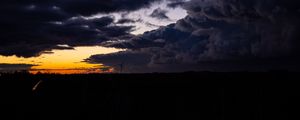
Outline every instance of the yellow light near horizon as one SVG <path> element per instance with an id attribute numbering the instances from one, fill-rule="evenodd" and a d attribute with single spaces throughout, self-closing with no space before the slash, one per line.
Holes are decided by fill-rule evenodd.
<path id="1" fill-rule="evenodd" d="M 32 66 L 31 70 L 37 71 L 41 70 L 48 71 L 52 72 L 50 71 L 56 70 L 56 72 L 61 73 L 68 72 L 65 70 L 69 70 L 72 74 L 72 70 L 75 73 L 80 72 L 78 73 L 83 73 L 91 70 L 96 68 L 97 69 L 101 68 L 102 64 L 92 64 L 84 62 L 82 61 L 87 58 L 88 58 L 92 55 L 99 54 L 106 54 L 113 53 L 121 51 L 123 51 L 122 49 L 110 48 L 103 47 L 97 46 L 90 46 L 88 47 L 76 47 L 72 50 L 67 49 L 65 50 L 57 50 L 45 51 L 47 52 L 51 52 L 51 54 L 47 53 L 45 53 L 37 57 L 33 57 L 27 58 L 12 56 L 7 57 L 5 56 L 0 56 L 0 63 L 15 64 L 33 64 L 38 66 Z M 98 70 L 93 70 L 96 71 Z"/>

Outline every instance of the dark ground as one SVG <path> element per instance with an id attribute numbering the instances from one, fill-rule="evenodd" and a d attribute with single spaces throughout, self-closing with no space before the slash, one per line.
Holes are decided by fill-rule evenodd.
<path id="1" fill-rule="evenodd" d="M 22 73 L 14 74 L 2 74 L 0 78 L 1 101 L 0 106 L 1 113 L 0 120 L 21 120 L 25 119 L 34 120 L 69 120 L 73 119 L 92 120 L 154 120 L 158 119 L 171 120 L 229 120 L 233 119 L 246 120 L 271 120 L 275 119 L 286 120 L 292 119 L 295 120 L 300 119 L 300 88 L 298 83 L 299 79 L 299 73 L 277 72 L 253 73 L 242 72 L 240 73 L 222 73 L 200 72 L 199 73 L 155 74 L 107 74 L 77 75 L 31 75 Z M 36 91 L 32 91 L 32 87 L 40 80 L 43 80 Z"/>

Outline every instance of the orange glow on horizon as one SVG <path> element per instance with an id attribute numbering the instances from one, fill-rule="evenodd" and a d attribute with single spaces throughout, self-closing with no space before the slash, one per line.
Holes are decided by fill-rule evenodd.
<path id="1" fill-rule="evenodd" d="M 13 64 L 30 64 L 37 65 L 30 68 L 29 71 L 30 73 L 35 74 L 39 72 L 42 73 L 47 73 L 68 74 L 81 74 L 96 73 L 100 73 L 113 72 L 113 68 L 111 68 L 102 64 L 93 64 L 85 62 L 83 62 L 83 60 L 88 58 L 92 55 L 99 54 L 106 54 L 113 53 L 121 51 L 124 51 L 121 49 L 112 48 L 108 48 L 97 46 L 92 46 L 88 47 L 76 47 L 72 50 L 69 49 L 65 50 L 55 50 L 47 51 L 43 54 L 37 57 L 23 58 L 24 57 L 8 56 L 9 57 L 4 56 L 0 56 L 0 63 Z M 51 51 L 51 54 L 47 53 Z M 103 69 L 103 68 L 107 68 L 108 69 Z"/>
<path id="2" fill-rule="evenodd" d="M 37 70 L 31 69 L 33 70 L 29 70 L 29 73 L 34 74 L 40 74 L 38 73 L 45 74 L 85 74 L 100 73 L 113 73 L 114 71 L 114 69 L 113 68 L 109 68 L 109 69 L 105 71 L 98 69 L 51 69 Z"/>

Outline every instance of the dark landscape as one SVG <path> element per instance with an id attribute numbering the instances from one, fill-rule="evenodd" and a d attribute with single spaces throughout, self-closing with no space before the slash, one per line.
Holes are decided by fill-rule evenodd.
<path id="1" fill-rule="evenodd" d="M 243 120 L 300 120 L 300 89 L 299 85 L 300 59 L 300 0 L 1 0 L 0 9 L 0 112 L 0 120 L 126 120 Z"/>
<path id="2" fill-rule="evenodd" d="M 299 118 L 300 98 L 298 81 L 299 77 L 298 73 L 285 72 L 281 71 L 273 71 L 271 72 L 262 72 L 258 73 L 252 72 L 221 73 L 209 72 L 164 73 L 134 74 L 109 74 L 67 75 L 41 74 L 33 75 L 25 73 L 1 74 L 0 78 L 1 84 L 1 120 L 8 119 L 6 118 L 20 120 L 26 119 L 35 120 L 54 120 L 58 119 L 67 120 L 79 119 L 86 120 L 98 119 L 109 120 L 152 120 L 157 119 L 174 120 L 199 120 L 203 119 L 214 120 L 237 119 L 244 120 L 268 120 L 277 119 L 286 120 Z"/>

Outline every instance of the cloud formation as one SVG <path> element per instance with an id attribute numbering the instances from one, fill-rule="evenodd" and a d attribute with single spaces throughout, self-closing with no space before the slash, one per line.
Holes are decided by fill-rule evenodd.
<path id="1" fill-rule="evenodd" d="M 300 18 L 299 7 L 299 2 L 295 0 L 286 1 L 282 0 L 267 0 L 263 1 L 259 0 L 246 1 L 242 0 L 192 0 L 183 5 L 189 15 L 173 24 L 148 32 L 124 42 L 108 43 L 104 45 L 121 48 L 126 48 L 139 53 L 146 53 L 151 55 L 150 60 L 146 65 L 149 69 L 154 66 L 166 66 L 169 68 L 175 68 L 179 69 L 183 66 L 189 66 L 186 70 L 194 68 L 198 69 L 207 65 L 212 65 L 206 68 L 225 69 L 221 66 L 231 65 L 226 68 L 235 67 L 240 67 L 247 68 L 255 66 L 256 69 L 260 69 L 259 65 L 270 66 L 273 67 L 264 67 L 264 69 L 290 69 L 291 66 L 300 66 L 295 60 L 299 59 L 299 22 Z M 105 64 L 106 60 L 93 56 L 91 61 L 97 61 Z M 220 62 L 225 64 L 218 65 Z M 116 55 L 110 57 L 114 58 Z"/>
<path id="2" fill-rule="evenodd" d="M 144 0 L 140 1 L 132 0 L 107 0 L 109 1 L 97 0 L 53 0 L 49 1 L 23 0 L 14 1 L 10 0 L 1 1 L 0 12 L 2 16 L 0 20 L 1 30 L 0 38 L 1 42 L 0 47 L 0 54 L 8 56 L 13 55 L 26 57 L 37 56 L 43 51 L 51 49 L 58 44 L 67 44 L 72 46 L 97 44 L 108 39 L 113 39 L 117 37 L 127 36 L 133 27 L 134 26 L 119 26 L 113 23 L 114 18 L 108 17 L 106 16 L 102 18 L 89 19 L 85 19 L 81 16 L 87 16 L 99 13 L 106 13 L 124 11 L 128 12 L 142 8 L 147 7 L 152 3 L 161 0 Z"/>
<path id="3" fill-rule="evenodd" d="M 139 22 L 129 18 L 116 20 L 114 16 L 107 15 L 94 18 L 85 17 L 100 13 L 106 14 L 120 12 L 126 13 L 140 9 L 149 7 L 153 2 L 158 2 L 163 0 L 145 0 L 141 1 L 131 0 L 109 0 L 105 1 L 93 0 L 54 0 L 50 1 L 22 0 L 17 1 L 7 0 L 3 0 L 0 6 L 0 12 L 2 16 L 0 20 L 1 30 L 0 38 L 1 42 L 0 47 L 0 54 L 8 56 L 13 55 L 27 57 L 38 56 L 46 50 L 57 49 L 71 49 L 75 46 L 90 45 L 100 45 L 119 48 L 125 48 L 130 51 L 108 55 L 95 55 L 86 61 L 108 64 L 112 64 L 113 58 L 122 58 L 127 61 L 134 60 L 134 62 L 128 62 L 128 66 L 134 66 L 130 71 L 143 69 L 137 67 L 148 67 L 148 71 L 165 70 L 173 70 L 177 68 L 183 68 L 179 70 L 199 69 L 208 64 L 213 65 L 223 63 L 234 67 L 234 62 L 237 67 L 243 65 L 254 65 L 250 62 L 259 63 L 271 63 L 275 66 L 282 64 L 293 63 L 297 66 L 299 65 L 294 61 L 299 59 L 300 46 L 299 48 L 299 33 L 300 9 L 298 0 L 253 0 L 249 1 L 241 0 L 191 0 L 187 3 L 186 0 L 167 0 L 169 4 L 167 6 L 171 8 L 182 7 L 187 11 L 188 15 L 184 18 L 179 20 L 175 23 L 167 26 L 158 26 L 149 22 L 148 25 L 159 27 L 158 29 L 146 32 L 141 35 L 132 35 L 131 33 L 135 28 L 135 26 L 125 24 L 130 23 Z M 151 16 L 160 19 L 168 19 L 167 12 L 163 8 L 154 10 Z M 69 47 L 57 46 L 63 44 Z M 142 63 L 138 65 L 134 65 L 134 63 Z"/>
<path id="4" fill-rule="evenodd" d="M 164 10 L 160 8 L 158 8 L 154 10 L 150 15 L 151 17 L 156 18 L 160 20 L 169 20 L 169 17 L 165 14 L 169 11 Z"/>
<path id="5" fill-rule="evenodd" d="M 171 0 L 170 3 L 167 4 L 167 6 L 171 8 L 181 7 L 188 1 L 186 0 Z"/>
<path id="6" fill-rule="evenodd" d="M 32 66 L 36 66 L 35 65 L 27 64 L 0 64 L 0 72 L 7 72 L 14 71 L 25 70 L 29 70 Z"/>

